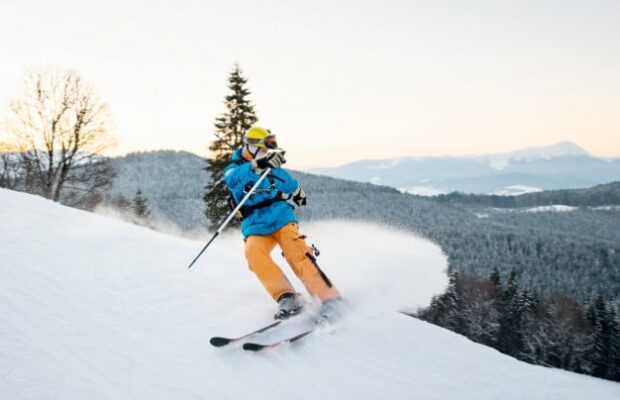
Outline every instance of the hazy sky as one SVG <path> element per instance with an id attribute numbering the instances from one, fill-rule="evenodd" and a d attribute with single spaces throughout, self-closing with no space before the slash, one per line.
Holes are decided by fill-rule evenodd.
<path id="1" fill-rule="evenodd" d="M 100 96 L 109 103 L 119 144 L 114 154 L 146 149 L 185 149 L 206 156 L 215 117 L 225 110 L 222 101 L 227 92 L 226 78 L 237 60 L 246 74 L 261 123 L 278 134 L 280 145 L 287 149 L 290 167 L 331 166 L 362 158 L 383 158 L 407 155 L 455 155 L 497 152 L 570 140 L 599 156 L 620 156 L 620 1 L 439 1 L 224 1 L 49 1 L 7 0 L 0 2 L 0 105 L 4 108 L 9 98 L 19 95 L 23 70 L 32 66 L 72 68 L 94 83 Z"/>

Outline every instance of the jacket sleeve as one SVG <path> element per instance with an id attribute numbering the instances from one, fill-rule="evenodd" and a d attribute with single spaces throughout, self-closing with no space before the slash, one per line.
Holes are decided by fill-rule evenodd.
<path id="1" fill-rule="evenodd" d="M 238 200 L 239 194 L 242 193 L 245 186 L 251 180 L 255 181 L 260 177 L 252 170 L 250 162 L 239 165 L 235 164 L 231 164 L 225 168 L 224 175 L 224 179 L 226 184 Z"/>
<path id="2" fill-rule="evenodd" d="M 287 171 L 282 168 L 277 168 L 271 171 L 275 179 L 273 180 L 275 184 L 277 190 L 287 194 L 291 194 L 296 190 L 299 185 L 296 179 L 293 178 Z"/>

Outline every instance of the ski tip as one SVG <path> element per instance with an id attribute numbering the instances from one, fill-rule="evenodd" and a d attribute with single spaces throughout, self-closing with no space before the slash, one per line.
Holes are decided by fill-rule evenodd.
<path id="1" fill-rule="evenodd" d="M 231 341 L 230 339 L 221 337 L 212 337 L 210 340 L 210 344 L 216 347 L 221 347 L 229 344 Z"/>
<path id="2" fill-rule="evenodd" d="M 260 351 L 264 349 L 269 346 L 253 343 L 244 343 L 243 345 L 243 349 L 247 351 Z"/>

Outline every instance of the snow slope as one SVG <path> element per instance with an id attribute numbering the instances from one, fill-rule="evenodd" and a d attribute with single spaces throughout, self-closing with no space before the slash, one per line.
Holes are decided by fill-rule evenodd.
<path id="1" fill-rule="evenodd" d="M 437 246 L 418 238 L 377 226 L 339 222 L 323 223 L 302 228 L 322 249 L 321 264 L 353 305 L 350 314 L 330 332 L 320 332 L 303 342 L 265 354 L 246 354 L 240 348 L 214 349 L 207 342 L 211 335 L 242 333 L 269 320 L 274 307 L 247 269 L 243 260 L 242 242 L 236 234 L 222 236 L 191 271 L 186 266 L 204 242 L 176 238 L 96 215 L 66 208 L 37 197 L 0 189 L 0 399 L 297 399 L 524 399 L 611 399 L 620 397 L 620 384 L 566 372 L 527 365 L 450 332 L 395 312 L 399 308 L 426 304 L 432 295 L 444 289 L 446 260 Z"/>

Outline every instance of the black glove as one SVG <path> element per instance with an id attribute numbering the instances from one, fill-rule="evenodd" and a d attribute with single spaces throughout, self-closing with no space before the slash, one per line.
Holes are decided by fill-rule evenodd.
<path id="1" fill-rule="evenodd" d="M 265 156 L 252 161 L 252 167 L 257 174 L 261 174 L 265 169 L 270 168 L 277 168 L 286 162 L 284 156 L 285 152 L 282 150 L 270 150 Z"/>
<path id="2" fill-rule="evenodd" d="M 307 198 L 305 193 L 302 188 L 299 186 L 298 187 L 292 194 L 284 195 L 287 197 L 283 197 L 287 200 L 291 199 L 298 207 L 305 206 L 307 203 Z"/>

